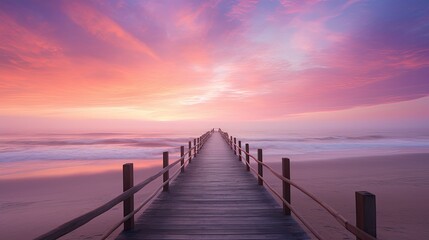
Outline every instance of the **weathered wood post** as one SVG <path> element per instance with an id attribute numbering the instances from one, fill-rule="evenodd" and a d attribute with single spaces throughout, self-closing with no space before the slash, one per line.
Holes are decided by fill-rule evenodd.
<path id="1" fill-rule="evenodd" d="M 230 146 L 232 150 L 233 148 L 233 143 L 232 145 L 233 141 L 233 137 L 231 135 L 230 138 Z"/>
<path id="2" fill-rule="evenodd" d="M 246 162 L 247 162 L 246 166 L 246 170 L 249 171 L 250 171 L 250 165 L 249 167 L 250 162 L 250 158 L 249 156 L 250 152 L 249 151 L 249 144 L 247 143 L 245 144 L 246 156 Z"/>
<path id="3" fill-rule="evenodd" d="M 238 148 L 239 154 L 239 161 L 243 160 L 241 159 L 242 155 L 241 149 L 242 145 L 241 147 L 241 141 L 238 141 L 239 150 Z"/>
<path id="4" fill-rule="evenodd" d="M 364 191 L 355 192 L 356 214 L 356 226 L 360 229 L 372 236 L 376 238 L 376 202 L 375 195 L 371 193 Z M 360 240 L 359 238 L 356 239 Z"/>
<path id="5" fill-rule="evenodd" d="M 133 187 L 134 186 L 133 171 L 133 163 L 126 163 L 128 164 L 123 164 L 123 190 L 124 192 Z M 134 211 L 134 195 L 133 195 L 123 201 L 123 213 L 124 217 Z M 134 216 L 131 217 L 131 218 L 124 222 L 124 231 L 132 230 L 134 227 Z"/>
<path id="6" fill-rule="evenodd" d="M 200 147 L 198 147 L 200 151 L 202 146 L 201 137 L 199 137 L 198 140 L 198 145 Z"/>
<path id="7" fill-rule="evenodd" d="M 197 152 L 196 140 L 195 137 L 193 142 L 194 144 L 194 158 L 196 156 Z"/>
<path id="8" fill-rule="evenodd" d="M 288 158 L 282 158 L 282 176 L 290 180 L 290 159 Z M 284 183 L 282 184 L 283 190 L 283 197 L 290 205 L 291 201 L 291 191 L 290 184 L 284 181 L 281 181 Z M 291 213 L 290 209 L 283 203 L 283 211 L 285 215 L 290 215 Z"/>
<path id="9" fill-rule="evenodd" d="M 184 157 L 185 159 L 184 152 L 184 146 L 181 146 L 180 148 L 181 164 L 181 172 L 183 173 L 185 169 L 184 168 L 184 161 L 185 163 Z"/>
<path id="10" fill-rule="evenodd" d="M 163 191 L 166 192 L 169 190 L 169 185 L 170 184 L 165 182 L 167 182 L 169 178 L 169 171 L 166 171 L 163 175 L 163 183 L 166 183 L 165 186 L 164 184 L 163 189 Z M 167 152 L 163 152 L 163 168 L 164 168 L 168 167 L 169 163 L 169 153 Z"/>
<path id="11" fill-rule="evenodd" d="M 234 147 L 233 145 L 234 149 L 234 154 L 237 155 L 236 141 L 236 137 L 234 137 Z"/>
<path id="12" fill-rule="evenodd" d="M 258 162 L 258 183 L 259 185 L 263 185 L 263 178 L 262 180 L 263 174 L 263 167 L 262 163 L 260 163 Z M 262 149 L 258 149 L 258 161 L 263 162 L 261 161 L 263 161 Z"/>
<path id="13" fill-rule="evenodd" d="M 189 149 L 188 153 L 189 155 L 189 163 L 191 163 L 192 155 L 192 149 L 191 151 L 192 147 L 191 144 L 192 146 L 191 141 L 188 142 Z"/>

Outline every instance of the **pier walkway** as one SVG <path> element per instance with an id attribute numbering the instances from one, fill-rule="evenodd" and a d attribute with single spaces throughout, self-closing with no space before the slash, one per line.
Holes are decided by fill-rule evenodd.
<path id="1" fill-rule="evenodd" d="M 123 232 L 116 238 L 120 240 L 131 239 L 244 239 L 310 239 L 305 232 L 290 215 L 284 215 L 282 209 L 263 186 L 258 185 L 254 176 L 245 170 L 245 166 L 233 152 L 219 132 L 214 132 L 197 155 L 188 166 L 184 174 L 180 174 L 172 184 L 167 192 L 162 192 L 135 222 L 135 226 L 133 230 Z"/>
<path id="2" fill-rule="evenodd" d="M 376 214 L 375 195 L 365 191 L 355 192 L 356 217 L 356 227 L 333 208 L 290 179 L 290 158 L 282 158 L 282 169 L 281 174 L 263 162 L 263 149 L 257 149 L 257 157 L 250 154 L 248 142 L 243 149 L 241 141 L 220 129 L 216 131 L 212 129 L 198 137 L 188 142 L 188 150 L 185 152 L 185 146 L 180 146 L 180 158 L 169 163 L 169 152 L 163 152 L 163 169 L 134 186 L 133 163 L 123 164 L 123 192 L 107 202 L 39 236 L 34 240 L 55 240 L 81 227 L 119 204 L 123 205 L 123 218 L 105 232 L 100 239 L 108 239 L 122 224 L 124 230 L 116 239 L 120 240 L 135 239 L 223 239 L 274 239 L 293 240 L 314 238 L 321 240 L 331 239 L 323 236 L 297 210 L 291 203 L 291 187 L 295 188 L 312 200 L 328 213 L 346 230 L 361 240 L 376 240 Z M 157 181 L 162 176 L 162 184 L 138 206 L 134 207 L 134 195 L 150 183 Z M 267 170 L 282 182 L 282 189 L 281 193 L 264 179 L 263 169 Z M 135 213 L 148 206 L 139 218 L 134 219 Z M 307 234 L 295 220 L 299 220 L 312 235 Z M 277 197 L 282 203 L 282 209 L 271 196 Z M 250 165 L 250 160 L 257 162 L 257 169 Z M 268 189 L 273 195 L 268 194 Z"/>

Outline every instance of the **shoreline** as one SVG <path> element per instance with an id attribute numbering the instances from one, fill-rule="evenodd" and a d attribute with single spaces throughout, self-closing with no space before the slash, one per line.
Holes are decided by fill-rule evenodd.
<path id="1" fill-rule="evenodd" d="M 361 160 L 366 161 L 366 160 L 371 161 L 389 161 L 388 157 L 398 158 L 409 157 L 413 156 L 416 157 L 424 157 L 429 156 L 429 151 L 427 152 L 412 152 L 408 153 L 388 154 L 373 155 L 361 156 L 339 157 L 335 158 L 333 158 L 311 159 L 299 161 L 299 163 L 325 161 L 329 162 L 330 161 L 358 161 L 356 160 L 363 161 Z"/>
<path id="2" fill-rule="evenodd" d="M 418 157 L 426 155 L 429 155 L 429 150 L 427 151 L 416 151 L 392 153 L 366 154 L 356 154 L 358 153 L 350 154 L 342 154 L 341 152 L 337 153 L 331 153 L 322 155 L 318 154 L 307 154 L 303 155 L 285 154 L 269 154 L 264 155 L 264 159 L 267 163 L 271 163 L 280 162 L 282 158 L 289 158 L 291 162 L 302 163 L 311 162 L 309 163 L 316 162 L 345 161 L 354 161 L 361 160 L 365 161 L 366 159 L 379 160 L 385 159 L 391 157 L 395 158 L 400 157 L 414 156 Z M 254 152 L 251 151 L 251 154 L 255 156 L 256 151 Z"/>
<path id="3" fill-rule="evenodd" d="M 80 160 L 30 160 L 15 162 L 8 162 L 0 163 L 0 167 L 4 167 L 8 170 L 0 176 L 0 181 L 34 179 L 57 178 L 92 175 L 102 174 L 112 172 L 122 171 L 122 165 L 126 163 L 134 163 L 134 169 L 143 169 L 147 168 L 158 167 L 162 165 L 161 160 L 147 159 L 117 159 L 95 160 Z"/>

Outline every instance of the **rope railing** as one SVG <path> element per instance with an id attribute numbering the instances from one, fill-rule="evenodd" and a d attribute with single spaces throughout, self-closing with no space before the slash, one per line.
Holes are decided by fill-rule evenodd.
<path id="1" fill-rule="evenodd" d="M 155 197 L 159 194 L 165 185 L 166 185 L 181 173 L 181 167 L 173 173 L 173 176 L 172 176 L 160 186 L 150 195 L 133 211 L 126 216 L 107 231 L 101 238 L 101 240 L 105 240 L 106 239 L 119 227 L 125 222 L 130 219 Z M 185 163 L 189 163 L 189 159 L 185 161 Z M 178 160 L 180 160 L 184 157 L 182 157 Z"/>
<path id="2" fill-rule="evenodd" d="M 295 208 L 290 205 L 283 197 L 281 197 L 280 193 L 279 193 L 269 184 L 265 181 L 265 186 L 267 186 L 270 191 L 278 197 L 279 197 L 282 202 L 288 207 L 309 230 L 316 238 L 320 240 L 324 240 L 324 239 L 306 220 L 299 215 Z M 264 179 L 263 176 L 259 175 L 257 171 L 246 162 L 245 163 L 254 174 L 258 177 Z"/>
<path id="3" fill-rule="evenodd" d="M 194 139 L 194 146 L 191 146 L 192 142 L 190 140 L 188 151 L 184 152 L 184 146 L 181 147 L 181 154 L 180 158 L 171 163 L 164 166 L 162 170 L 134 186 L 133 186 L 106 203 L 82 215 L 73 219 L 38 237 L 34 240 L 53 240 L 65 235 L 77 229 L 97 217 L 106 212 L 118 204 L 124 202 L 128 199 L 133 198 L 135 193 L 139 191 L 159 177 L 169 173 L 169 170 L 175 166 L 180 162 L 182 164 L 177 171 L 170 177 L 163 179 L 162 185 L 156 190 L 136 209 L 127 214 L 123 219 L 103 235 L 103 239 L 107 238 L 112 233 L 122 224 L 129 220 L 159 193 L 161 189 L 165 189 L 171 180 L 175 178 L 178 174 L 184 170 L 186 163 L 190 164 L 192 159 L 196 156 L 210 136 L 215 131 L 213 129 L 205 133 L 199 137 Z M 168 155 L 168 152 L 164 152 Z"/>
<path id="4" fill-rule="evenodd" d="M 272 174 L 284 182 L 294 187 L 306 195 L 318 204 L 330 214 L 342 226 L 351 233 L 361 240 L 378 240 L 373 236 L 372 236 L 366 232 L 350 223 L 348 220 L 327 204 L 319 199 L 314 195 L 299 185 L 287 178 L 281 175 L 274 170 L 268 165 L 254 157 L 254 156 L 247 151 L 241 147 L 241 141 L 237 143 L 236 138 L 234 138 L 227 133 L 219 129 L 219 131 L 224 139 L 229 145 L 236 155 L 238 150 L 239 159 L 244 161 L 246 168 L 254 173 L 258 179 L 265 183 L 265 184 L 270 191 L 279 198 L 282 203 L 292 212 L 296 215 L 296 216 L 314 235 L 318 239 L 323 239 L 321 235 L 310 225 L 308 223 L 290 204 L 289 202 L 268 183 L 264 179 L 262 173 L 262 169 L 259 169 L 260 165 L 268 169 Z M 249 158 L 252 158 L 258 165 L 258 171 L 250 166 Z M 240 153 L 244 152 L 245 157 Z"/>

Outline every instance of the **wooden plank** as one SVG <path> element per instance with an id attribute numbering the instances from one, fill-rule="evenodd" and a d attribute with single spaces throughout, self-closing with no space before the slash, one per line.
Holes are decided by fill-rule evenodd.
<path id="1" fill-rule="evenodd" d="M 224 141 L 219 133 L 214 133 L 208 140 L 197 156 L 193 160 L 192 164 L 188 165 L 185 173 L 180 175 L 170 186 L 169 192 L 163 192 L 136 221 L 134 230 L 122 233 L 117 239 L 123 240 L 128 239 L 259 239 L 309 239 L 306 233 L 292 217 L 283 214 L 282 209 L 274 200 L 264 187 L 257 184 L 253 175 L 246 171 L 245 167 L 237 158 L 228 144 Z"/>

